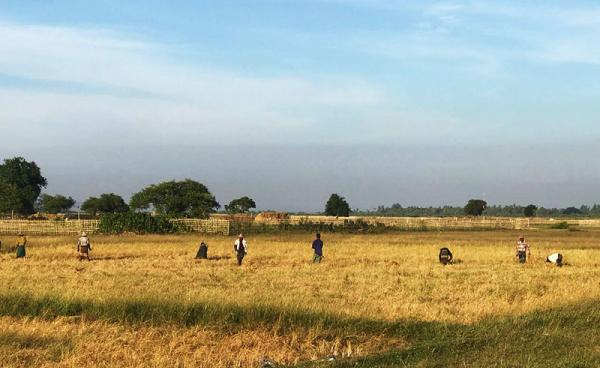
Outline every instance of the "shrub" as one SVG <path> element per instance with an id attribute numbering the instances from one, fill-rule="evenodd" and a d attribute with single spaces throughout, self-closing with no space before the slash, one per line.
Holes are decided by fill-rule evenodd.
<path id="1" fill-rule="evenodd" d="M 127 232 L 131 232 L 139 234 L 152 233 L 162 234 L 169 233 L 186 232 L 190 230 L 185 225 L 171 222 L 167 216 L 153 216 L 147 213 L 123 212 L 125 213 L 104 214 L 100 217 L 99 232 L 111 234 L 117 234 Z"/>

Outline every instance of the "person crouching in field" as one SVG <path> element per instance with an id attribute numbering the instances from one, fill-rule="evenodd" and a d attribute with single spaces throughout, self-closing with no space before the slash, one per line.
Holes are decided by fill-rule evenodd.
<path id="1" fill-rule="evenodd" d="M 240 267 L 242 265 L 242 261 L 244 257 L 247 253 L 247 243 L 243 236 L 243 234 L 240 234 L 237 240 L 235 241 L 234 246 L 234 251 L 236 252 L 237 262 Z"/>
<path id="2" fill-rule="evenodd" d="M 444 247 L 440 249 L 439 256 L 439 260 L 444 266 L 452 263 L 453 257 L 452 253 L 451 252 L 447 247 Z"/>
<path id="3" fill-rule="evenodd" d="M 520 236 L 518 241 L 517 244 L 517 249 L 516 247 L 517 252 L 516 256 L 517 256 L 519 263 L 525 263 L 527 259 L 528 256 L 531 256 L 531 254 L 529 246 L 526 242 L 524 236 Z"/>
<path id="4" fill-rule="evenodd" d="M 19 232 L 18 235 L 16 243 L 16 258 L 24 258 L 26 255 L 26 250 L 25 248 L 27 243 L 27 239 L 23 233 L 24 232 Z"/>
<path id="5" fill-rule="evenodd" d="M 89 252 L 91 249 L 91 244 L 88 237 L 86 232 L 82 232 L 81 236 L 78 240 L 77 245 L 77 250 L 79 255 L 79 259 L 80 261 L 85 258 L 89 261 L 90 261 Z"/>
<path id="6" fill-rule="evenodd" d="M 200 244 L 200 245 L 195 258 L 198 259 L 208 259 L 207 253 L 208 249 L 208 246 L 203 240 Z"/>
<path id="7" fill-rule="evenodd" d="M 546 262 L 549 263 L 553 264 L 559 267 L 562 267 L 563 263 L 563 258 L 562 254 L 558 253 L 553 253 L 546 258 Z"/>
<path id="8" fill-rule="evenodd" d="M 313 259 L 313 263 L 321 263 L 323 256 L 323 243 L 321 239 L 320 240 L 322 234 L 318 233 L 316 234 L 316 238 L 312 243 L 312 249 L 314 250 Z"/>

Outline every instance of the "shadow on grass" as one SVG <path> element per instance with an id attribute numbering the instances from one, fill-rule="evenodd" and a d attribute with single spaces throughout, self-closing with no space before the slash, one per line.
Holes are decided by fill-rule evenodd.
<path id="1" fill-rule="evenodd" d="M 447 324 L 436 322 L 397 322 L 404 327 L 389 328 L 395 333 L 399 333 L 409 341 L 409 349 L 394 350 L 360 358 L 343 360 L 332 362 L 307 362 L 296 367 L 301 368 L 325 367 L 330 368 L 403 367 L 572 367 L 600 367 L 600 300 L 594 300 L 536 312 L 520 316 L 493 318 L 469 325 Z"/>
<path id="2" fill-rule="evenodd" d="M 60 317 L 79 316 L 84 320 L 104 320 L 115 323 L 132 324 L 139 323 L 156 325 L 163 324 L 188 326 L 195 325 L 204 325 L 214 329 L 229 332 L 260 327 L 274 329 L 278 333 L 292 333 L 300 329 L 318 331 L 318 335 L 325 338 L 360 334 L 364 336 L 399 338 L 408 342 L 407 349 L 384 352 L 363 358 L 343 360 L 331 363 L 319 362 L 307 362 L 297 367 L 329 367 L 334 368 L 357 367 L 539 367 L 600 367 L 600 299 L 530 313 L 522 316 L 492 318 L 472 324 L 454 324 L 405 320 L 391 322 L 311 312 L 297 308 L 282 308 L 266 305 L 241 306 L 212 303 L 181 303 L 174 301 L 158 301 L 149 299 L 93 301 L 68 299 L 57 296 L 34 297 L 29 295 L 12 293 L 0 296 L 0 315 L 16 317 L 35 317 L 49 319 Z"/>
<path id="3" fill-rule="evenodd" d="M 35 334 L 26 334 L 13 331 L 0 331 L 0 352 L 2 359 L 9 358 L 14 365 L 27 367 L 36 365 L 36 359 L 42 357 L 45 363 L 52 362 L 59 362 L 62 356 L 73 349 L 73 341 L 64 338 L 36 336 Z"/>
<path id="4" fill-rule="evenodd" d="M 97 256 L 99 257 L 94 256 L 90 256 L 91 261 L 100 261 L 115 260 L 119 260 L 132 259 L 139 258 L 133 255 L 120 255 L 118 256 Z"/>

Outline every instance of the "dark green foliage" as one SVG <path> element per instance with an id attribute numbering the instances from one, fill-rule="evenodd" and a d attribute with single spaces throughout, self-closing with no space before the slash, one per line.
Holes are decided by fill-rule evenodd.
<path id="1" fill-rule="evenodd" d="M 15 185 L 8 182 L 2 178 L 0 178 L 0 214 L 10 214 L 14 210 L 19 208 L 21 203 L 19 199 L 19 193 L 17 188 Z"/>
<path id="2" fill-rule="evenodd" d="M 206 218 L 213 212 L 221 206 L 210 192 L 207 187 L 202 184 L 192 180 L 187 179 L 183 181 L 171 181 L 149 186 L 145 188 L 141 191 L 133 195 L 130 201 L 130 207 L 135 210 L 146 210 L 153 208 L 158 214 L 173 217 L 183 217 Z"/>
<path id="3" fill-rule="evenodd" d="M 333 193 L 330 197 L 327 202 L 325 208 L 325 213 L 327 216 L 346 217 L 350 216 L 350 207 L 348 203 L 345 198 L 338 195 L 339 194 Z"/>
<path id="4" fill-rule="evenodd" d="M 75 200 L 72 198 L 57 194 L 57 195 L 42 194 L 38 201 L 39 205 L 39 209 L 43 212 L 52 214 L 63 213 L 69 210 L 75 204 Z"/>
<path id="5" fill-rule="evenodd" d="M 90 197 L 82 204 L 81 209 L 89 214 L 93 215 L 109 213 L 114 213 L 125 212 L 129 211 L 129 206 L 125 202 L 122 197 L 113 193 L 106 193 L 98 197 Z"/>
<path id="6" fill-rule="evenodd" d="M 124 213 L 104 214 L 100 217 L 99 232 L 110 234 L 116 234 L 129 232 L 138 234 L 153 233 L 159 234 L 185 232 L 189 231 L 183 224 L 175 224 L 170 221 L 168 217 L 164 216 L 153 216 L 147 213 L 123 212 Z"/>
<path id="7" fill-rule="evenodd" d="M 568 216 L 577 215 L 581 215 L 582 213 L 583 212 L 579 209 L 575 207 L 569 207 L 563 210 L 563 212 L 564 215 L 570 215 Z"/>
<path id="8" fill-rule="evenodd" d="M 469 216 L 480 216 L 483 214 L 487 207 L 487 202 L 483 200 L 477 199 L 470 199 L 464 209 L 464 213 Z"/>
<path id="9" fill-rule="evenodd" d="M 249 212 L 250 209 L 256 208 L 256 204 L 253 199 L 246 196 L 240 198 L 232 200 L 228 205 L 225 205 L 225 211 L 232 213 L 244 213 Z"/>
<path id="10" fill-rule="evenodd" d="M 47 186 L 47 180 L 41 175 L 41 171 L 35 162 L 27 162 L 22 156 L 9 159 L 5 159 L 3 164 L 0 167 L 0 180 L 5 184 L 0 184 L 4 187 L 3 191 L 14 195 L 14 189 L 16 189 L 17 198 L 7 200 L 11 202 L 11 210 L 21 214 L 30 214 L 34 212 L 34 208 L 36 201 L 40 194 L 42 189 Z M 0 204 L 1 207 L 6 207 L 7 203 L 2 199 L 0 202 L 5 202 L 4 204 Z M 12 189 L 6 189 L 7 185 L 12 187 Z"/>
<path id="11" fill-rule="evenodd" d="M 336 224 L 321 222 L 314 222 L 302 219 L 298 224 L 281 223 L 276 225 L 263 223 L 249 222 L 230 222 L 230 234 L 237 234 L 241 233 L 250 234 L 290 232 L 313 233 L 317 232 L 338 233 L 383 233 L 391 231 L 400 231 L 403 230 L 380 223 L 369 223 L 361 219 L 355 220 L 345 220 L 340 224 Z"/>
<path id="12" fill-rule="evenodd" d="M 535 217 L 538 207 L 532 204 L 525 207 L 523 213 L 525 217 Z"/>
<path id="13" fill-rule="evenodd" d="M 559 222 L 551 225 L 547 228 L 554 229 L 563 229 L 565 230 L 570 229 L 570 225 L 566 222 L 562 221 L 564 222 Z"/>

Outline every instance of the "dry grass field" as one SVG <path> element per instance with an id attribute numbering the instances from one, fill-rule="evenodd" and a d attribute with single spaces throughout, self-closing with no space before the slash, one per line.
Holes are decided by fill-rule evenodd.
<path id="1" fill-rule="evenodd" d="M 524 265 L 514 263 L 514 246 L 518 233 L 511 231 L 458 232 L 409 232 L 374 235 L 323 234 L 326 255 L 322 264 L 311 265 L 310 234 L 257 235 L 248 237 L 249 253 L 241 267 L 237 267 L 232 249 L 233 237 L 188 235 L 174 236 L 94 236 L 91 262 L 77 261 L 73 237 L 30 237 L 27 258 L 18 260 L 6 248 L 15 238 L 2 235 L 3 249 L 0 255 L 0 367 L 257 367 L 264 356 L 284 366 L 322 367 L 600 367 L 600 232 L 548 230 L 526 232 L 533 254 L 532 262 Z M 437 263 L 437 251 L 444 244 L 451 248 L 458 263 L 445 267 Z M 560 250 L 569 264 L 559 269 L 543 263 L 545 255 Z M 194 261 L 198 243 L 203 239 L 209 243 L 209 260 Z"/>

